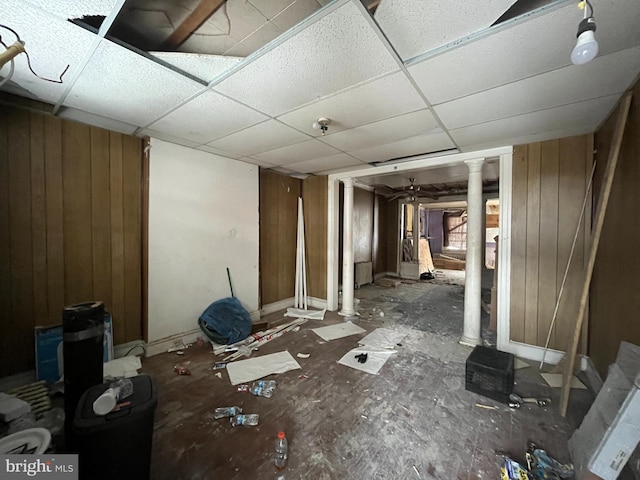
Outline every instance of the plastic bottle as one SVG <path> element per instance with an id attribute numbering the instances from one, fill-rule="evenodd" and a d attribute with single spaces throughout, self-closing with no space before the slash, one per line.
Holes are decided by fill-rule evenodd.
<path id="1" fill-rule="evenodd" d="M 259 414 L 248 414 L 246 415 L 241 414 L 233 416 L 230 420 L 232 425 L 235 426 L 241 425 L 248 426 L 254 426 L 258 425 L 259 418 Z"/>
<path id="2" fill-rule="evenodd" d="M 259 381 L 253 382 L 250 392 L 254 395 L 259 396 L 270 398 L 273 394 L 275 390 L 276 386 L 276 380 L 261 380 Z"/>
<path id="3" fill-rule="evenodd" d="M 93 409 L 94 413 L 101 416 L 110 413 L 116 406 L 119 401 L 129 396 L 133 393 L 133 382 L 129 379 L 124 378 L 112 383 L 111 383 L 108 389 L 93 402 Z"/>
<path id="4" fill-rule="evenodd" d="M 279 431 L 275 446 L 274 465 L 278 471 L 282 470 L 286 467 L 288 459 L 288 444 L 284 431 Z"/>
<path id="5" fill-rule="evenodd" d="M 236 416 L 237 414 L 242 413 L 242 409 L 239 407 L 233 406 L 231 407 L 220 407 L 216 408 L 213 415 L 214 419 L 217 419 Z"/>

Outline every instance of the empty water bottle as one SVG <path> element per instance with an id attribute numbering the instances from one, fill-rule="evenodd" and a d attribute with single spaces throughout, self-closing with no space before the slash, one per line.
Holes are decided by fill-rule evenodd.
<path id="1" fill-rule="evenodd" d="M 259 418 L 259 414 L 239 414 L 234 416 L 230 419 L 233 426 L 243 425 L 248 426 L 253 426 L 258 425 Z"/>
<path id="2" fill-rule="evenodd" d="M 275 446 L 274 464 L 277 470 L 283 470 L 286 466 L 288 458 L 288 444 L 284 431 L 279 431 Z"/>
<path id="3" fill-rule="evenodd" d="M 213 415 L 214 419 L 219 419 L 227 417 L 232 417 L 240 413 L 242 413 L 242 409 L 239 407 L 234 406 L 230 407 L 220 407 L 216 408 Z"/>
<path id="4" fill-rule="evenodd" d="M 252 386 L 250 390 L 253 395 L 266 397 L 269 398 L 273 395 L 276 387 L 276 380 L 261 380 L 259 381 L 253 382 Z"/>

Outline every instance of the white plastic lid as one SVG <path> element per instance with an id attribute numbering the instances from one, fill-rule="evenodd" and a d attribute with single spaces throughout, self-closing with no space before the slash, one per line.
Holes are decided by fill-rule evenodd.
<path id="1" fill-rule="evenodd" d="M 106 390 L 103 394 L 94 401 L 93 406 L 93 410 L 96 415 L 105 415 L 111 412 L 115 408 L 117 400 L 117 395 L 112 388 Z"/>

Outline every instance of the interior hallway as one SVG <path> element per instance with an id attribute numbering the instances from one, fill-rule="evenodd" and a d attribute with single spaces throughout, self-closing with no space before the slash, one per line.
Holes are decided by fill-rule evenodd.
<path id="1" fill-rule="evenodd" d="M 254 356 L 287 350 L 295 357 L 299 353 L 310 353 L 309 359 L 296 358 L 302 369 L 268 377 L 277 379 L 278 386 L 272 399 L 237 392 L 228 379 L 226 370 L 212 370 L 212 365 L 223 357 L 213 357 L 209 345 L 193 345 L 182 357 L 168 352 L 143 360 L 143 372 L 155 377 L 159 391 L 152 460 L 152 479 L 232 479 L 265 478 L 310 479 L 398 479 L 431 478 L 446 480 L 498 479 L 501 451 L 522 462 L 528 441 L 534 442 L 562 462 L 570 461 L 566 442 L 594 399 L 590 390 L 573 390 L 568 418 L 563 418 L 556 412 L 559 392 L 546 386 L 534 366 L 517 370 L 514 391 L 520 394 L 552 397 L 551 407 L 525 406 L 517 411 L 464 389 L 465 361 L 472 349 L 459 344 L 463 313 L 463 287 L 448 277 L 431 281 L 405 283 L 394 289 L 369 284 L 355 291 L 361 318 L 356 322 L 368 332 L 383 325 L 408 332 L 400 347 L 376 376 L 337 364 L 344 353 L 355 347 L 364 334 L 325 342 L 310 329 L 343 321 L 336 313 L 327 313 L 324 321 L 308 321 L 297 333 L 289 333 L 263 346 Z M 232 427 L 228 419 L 214 420 L 212 414 L 216 406 L 241 406 L 245 413 L 261 414 L 258 427 Z M 277 431 L 284 430 L 289 441 L 289 466 L 278 474 L 270 462 Z M 178 376 L 173 371 L 174 364 L 190 361 L 191 376 Z M 282 312 L 264 318 L 273 324 L 283 320 Z M 497 407 L 493 410 L 475 405 Z"/>

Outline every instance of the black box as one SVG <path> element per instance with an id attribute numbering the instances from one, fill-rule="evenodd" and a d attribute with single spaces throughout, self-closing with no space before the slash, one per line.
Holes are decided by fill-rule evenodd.
<path id="1" fill-rule="evenodd" d="M 93 411 L 93 403 L 110 385 L 104 384 L 90 388 L 82 395 L 73 420 L 73 430 L 79 456 L 79 478 L 89 480 L 113 479 L 124 480 L 142 480 L 149 479 L 155 409 L 157 405 L 157 393 L 154 379 L 146 374 L 131 378 L 133 385 L 133 394 L 121 401 L 132 403 L 104 416 L 96 415 Z"/>
<path id="2" fill-rule="evenodd" d="M 503 403 L 508 403 L 509 397 L 513 390 L 514 372 L 514 358 L 513 354 L 496 350 L 485 346 L 476 346 L 466 361 L 465 389 Z"/>

